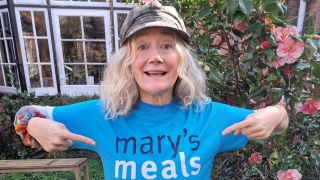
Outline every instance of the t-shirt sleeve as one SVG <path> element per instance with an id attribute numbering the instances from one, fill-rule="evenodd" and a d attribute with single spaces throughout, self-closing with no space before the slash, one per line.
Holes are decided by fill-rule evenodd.
<path id="1" fill-rule="evenodd" d="M 102 109 L 100 105 L 100 101 L 98 100 L 90 100 L 92 101 L 87 101 L 79 103 L 63 106 L 59 106 L 54 108 L 53 111 L 53 119 L 56 121 L 61 123 L 65 125 L 68 130 L 73 133 L 82 135 L 90 138 L 94 140 L 96 136 L 96 130 L 97 122 L 94 122 L 99 119 L 98 116 L 102 114 Z M 73 147 L 84 149 L 88 149 L 92 150 L 92 146 L 80 142 L 74 141 L 73 143 Z"/>
<path id="2" fill-rule="evenodd" d="M 254 112 L 254 110 L 245 109 L 223 104 L 217 103 L 213 106 L 216 110 L 219 121 L 218 123 L 219 125 L 219 130 L 222 132 L 226 128 L 236 123 L 243 121 L 246 117 Z M 233 132 L 229 134 L 221 137 L 219 151 L 220 152 L 228 151 L 237 149 L 241 148 L 245 146 L 248 140 L 247 136 L 243 135 L 241 135 L 235 136 Z"/>

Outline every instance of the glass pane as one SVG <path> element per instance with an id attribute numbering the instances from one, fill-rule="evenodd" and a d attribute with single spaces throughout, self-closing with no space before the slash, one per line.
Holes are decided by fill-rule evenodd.
<path id="1" fill-rule="evenodd" d="M 28 67 L 29 73 L 30 83 L 32 88 L 35 87 L 41 87 L 40 82 L 39 70 L 37 65 L 29 65 Z"/>
<path id="2" fill-rule="evenodd" d="M 0 86 L 4 86 L 5 85 L 4 82 L 4 77 L 2 69 L 2 66 L 0 66 Z"/>
<path id="3" fill-rule="evenodd" d="M 6 86 L 9 87 L 14 87 L 14 82 L 16 81 L 17 83 L 18 79 L 16 72 L 17 72 L 16 66 L 4 66 L 5 77 L 6 81 Z"/>
<path id="4" fill-rule="evenodd" d="M 124 21 L 127 16 L 127 14 L 124 14 L 120 13 L 118 14 L 117 15 L 118 29 L 118 34 L 120 34 L 120 32 L 122 25 Z"/>
<path id="5" fill-rule="evenodd" d="M 88 2 L 88 0 L 71 0 L 73 1 L 86 2 Z"/>
<path id="6" fill-rule="evenodd" d="M 65 65 L 66 83 L 68 85 L 85 85 L 87 84 L 86 79 L 85 66 L 83 65 Z"/>
<path id="7" fill-rule="evenodd" d="M 104 18 L 102 17 L 83 17 L 83 21 L 84 31 L 85 39 L 105 39 L 105 33 Z"/>
<path id="8" fill-rule="evenodd" d="M 9 62 L 13 63 L 14 62 L 14 58 L 13 45 L 12 39 L 8 39 L 10 40 L 7 40 L 7 45 L 9 60 Z"/>
<path id="9" fill-rule="evenodd" d="M 103 76 L 104 70 L 104 66 L 102 65 L 88 65 L 88 85 L 94 85 L 92 84 L 99 85 L 100 82 Z"/>
<path id="10" fill-rule="evenodd" d="M 106 46 L 105 42 L 86 42 L 86 56 L 87 62 L 95 62 L 106 63 Z"/>
<path id="11" fill-rule="evenodd" d="M 60 30 L 61 35 L 61 39 L 82 39 L 81 26 L 81 24 L 80 17 L 73 17 L 63 16 L 59 16 Z"/>
<path id="12" fill-rule="evenodd" d="M 25 50 L 27 61 L 27 62 L 31 63 L 33 62 L 37 62 L 36 51 L 35 40 L 33 39 L 26 39 L 24 40 L 25 44 Z"/>
<path id="13" fill-rule="evenodd" d="M 7 12 L 5 12 L 1 15 L 3 15 L 4 28 L 5 32 L 5 36 L 7 37 L 11 37 L 11 31 L 9 17 Z"/>
<path id="14" fill-rule="evenodd" d="M 29 11 L 21 11 L 20 14 L 21 19 L 21 23 L 23 34 L 23 36 L 33 36 L 32 22 L 31 12 Z"/>
<path id="15" fill-rule="evenodd" d="M 44 12 L 40 11 L 36 11 L 34 12 L 35 24 L 36 32 L 37 36 L 47 36 L 46 26 L 46 22 L 45 19 Z"/>
<path id="16" fill-rule="evenodd" d="M 91 2 L 106 2 L 106 0 L 91 0 Z"/>
<path id="17" fill-rule="evenodd" d="M 2 20 L 2 18 L 0 18 L 0 38 L 3 38 L 4 36 L 5 29 L 3 29 Z"/>
<path id="18" fill-rule="evenodd" d="M 53 87 L 53 79 L 51 70 L 51 66 L 49 65 L 42 65 L 41 68 L 42 66 L 42 70 L 43 86 L 46 87 Z"/>
<path id="19" fill-rule="evenodd" d="M 50 58 L 49 51 L 48 43 L 47 39 L 38 39 L 38 42 L 37 40 L 38 44 L 39 54 L 40 62 L 50 62 Z"/>
<path id="20" fill-rule="evenodd" d="M 84 62 L 83 49 L 82 42 L 72 41 L 62 41 L 62 47 L 64 62 Z"/>
<path id="21" fill-rule="evenodd" d="M 126 0 L 118 0 L 115 2 L 120 3 L 126 3 Z M 134 3 L 139 3 L 139 0 L 134 0 Z M 131 2 L 133 2 L 132 0 Z"/>
<path id="22" fill-rule="evenodd" d="M 8 63 L 8 58 L 7 60 L 6 51 L 7 53 L 5 46 L 5 41 L 4 40 L 0 40 L 0 52 L 1 58 L 0 62 L 4 63 Z"/>

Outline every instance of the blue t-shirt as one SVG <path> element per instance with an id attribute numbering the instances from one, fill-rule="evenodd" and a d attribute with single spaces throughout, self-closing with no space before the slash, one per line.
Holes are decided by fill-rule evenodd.
<path id="1" fill-rule="evenodd" d="M 242 135 L 236 136 L 232 134 L 225 136 L 220 135 L 226 127 L 243 120 L 254 111 L 213 102 L 204 105 L 200 113 L 197 103 L 195 103 L 186 108 L 180 103 L 174 100 L 168 104 L 159 106 L 147 104 L 141 101 L 137 105 L 135 109 L 126 117 L 121 116 L 114 120 L 106 120 L 104 117 L 106 113 L 103 109 L 100 100 L 93 100 L 66 106 L 55 107 L 53 111 L 53 119 L 62 123 L 72 132 L 89 137 L 96 141 L 96 145 L 92 146 L 78 142 L 74 142 L 74 147 L 77 148 L 93 150 L 100 155 L 104 169 L 104 176 L 106 180 L 119 179 L 210 179 L 212 165 L 215 155 L 221 152 L 237 149 L 246 145 L 247 137 Z"/>

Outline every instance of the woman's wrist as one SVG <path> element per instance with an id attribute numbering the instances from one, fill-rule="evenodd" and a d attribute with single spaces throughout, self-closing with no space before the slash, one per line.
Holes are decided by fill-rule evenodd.
<path id="1" fill-rule="evenodd" d="M 285 131 L 289 124 L 289 117 L 288 117 L 286 109 L 281 105 L 273 105 L 275 106 L 270 106 L 276 108 L 280 111 L 281 111 L 281 113 L 280 120 L 281 120 L 276 127 L 275 127 L 273 132 L 277 134 L 279 134 Z"/>

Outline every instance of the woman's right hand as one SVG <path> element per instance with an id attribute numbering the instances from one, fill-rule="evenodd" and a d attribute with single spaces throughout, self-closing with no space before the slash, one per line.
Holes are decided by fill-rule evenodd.
<path id="1" fill-rule="evenodd" d="M 30 135 L 36 139 L 39 143 L 47 152 L 51 152 L 62 151 L 67 150 L 73 144 L 72 141 L 73 140 L 85 143 L 91 145 L 95 145 L 95 141 L 87 137 L 77 134 L 75 134 L 71 132 L 66 128 L 64 124 L 59 123 L 49 119 L 35 117 L 31 119 L 30 119 L 27 126 L 27 130 Z"/>

